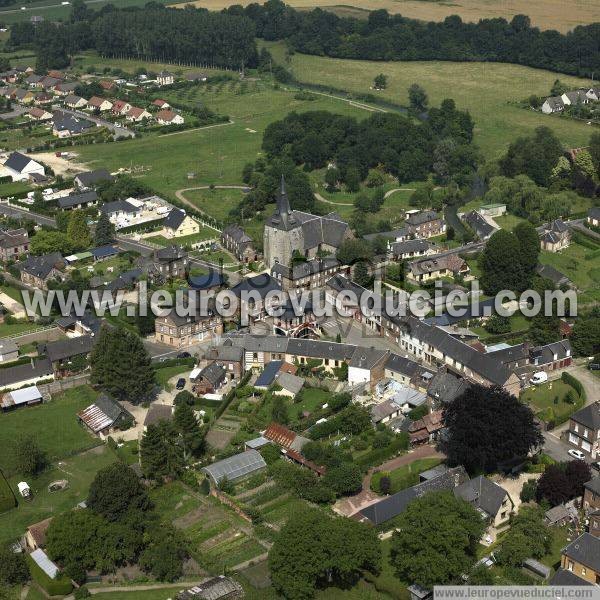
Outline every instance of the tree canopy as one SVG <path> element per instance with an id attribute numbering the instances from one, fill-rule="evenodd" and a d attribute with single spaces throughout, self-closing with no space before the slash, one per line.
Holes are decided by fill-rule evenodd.
<path id="1" fill-rule="evenodd" d="M 543 439 L 531 409 L 506 391 L 500 388 L 490 388 L 474 384 L 444 409 L 443 418 L 448 431 L 447 439 L 442 442 L 442 446 L 452 464 L 462 465 L 470 472 L 495 470 L 499 463 L 518 457 L 523 457 L 542 443 Z"/>

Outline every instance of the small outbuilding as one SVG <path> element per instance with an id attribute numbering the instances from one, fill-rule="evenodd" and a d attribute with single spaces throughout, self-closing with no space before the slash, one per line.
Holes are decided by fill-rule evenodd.
<path id="1" fill-rule="evenodd" d="M 255 450 L 250 449 L 207 466 L 201 469 L 209 478 L 216 487 L 224 480 L 232 482 L 242 479 L 259 471 L 266 468 L 266 463 L 261 455 Z"/>

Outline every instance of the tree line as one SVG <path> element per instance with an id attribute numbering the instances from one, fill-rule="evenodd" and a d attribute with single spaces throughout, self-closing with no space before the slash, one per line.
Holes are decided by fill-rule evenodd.
<path id="1" fill-rule="evenodd" d="M 257 65 L 254 24 L 248 17 L 210 12 L 189 7 L 183 10 L 166 8 L 155 3 L 148 4 L 143 8 L 117 9 L 110 4 L 97 11 L 89 10 L 82 2 L 74 3 L 69 22 L 61 23 L 44 22 L 34 27 L 30 22 L 14 23 L 8 45 L 13 48 L 29 46 L 36 50 L 38 59 L 38 69 L 66 67 L 72 55 L 81 50 L 94 49 L 104 56 L 151 59 L 158 59 L 171 62 L 199 63 L 238 69 Z"/>
<path id="2" fill-rule="evenodd" d="M 311 11 L 299 11 L 287 6 L 280 0 L 270 0 L 262 5 L 251 4 L 246 7 L 234 6 L 225 11 L 230 14 L 247 16 L 255 22 L 257 36 L 267 40 L 287 40 L 292 48 L 302 53 L 343 58 L 374 60 L 403 60 L 485 61 L 514 63 L 587 77 L 600 67 L 600 23 L 580 26 L 565 34 L 552 30 L 543 31 L 531 25 L 530 17 L 518 14 L 509 22 L 503 18 L 483 19 L 475 23 L 466 23 L 457 15 L 448 16 L 443 22 L 426 22 L 390 14 L 384 9 L 370 12 L 367 20 L 339 16 L 318 8 Z"/>

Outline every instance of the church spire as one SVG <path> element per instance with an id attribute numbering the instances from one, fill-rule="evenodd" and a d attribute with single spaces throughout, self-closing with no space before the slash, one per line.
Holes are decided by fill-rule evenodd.
<path id="1" fill-rule="evenodd" d="M 283 220 L 285 221 L 291 212 L 285 184 L 285 180 L 283 174 L 282 174 L 279 194 L 277 202 L 277 211 Z"/>

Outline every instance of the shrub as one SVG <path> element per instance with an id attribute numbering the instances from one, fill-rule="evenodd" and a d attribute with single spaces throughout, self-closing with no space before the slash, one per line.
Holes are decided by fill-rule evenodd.
<path id="1" fill-rule="evenodd" d="M 73 588 L 72 584 L 69 578 L 63 575 L 58 575 L 56 579 L 51 579 L 28 555 L 27 560 L 30 573 L 33 580 L 36 583 L 50 596 L 64 596 L 70 594 Z"/>
<path id="2" fill-rule="evenodd" d="M 92 595 L 91 594 L 86 586 L 80 586 L 74 593 L 74 597 L 76 600 L 80 600 L 88 597 Z"/>

